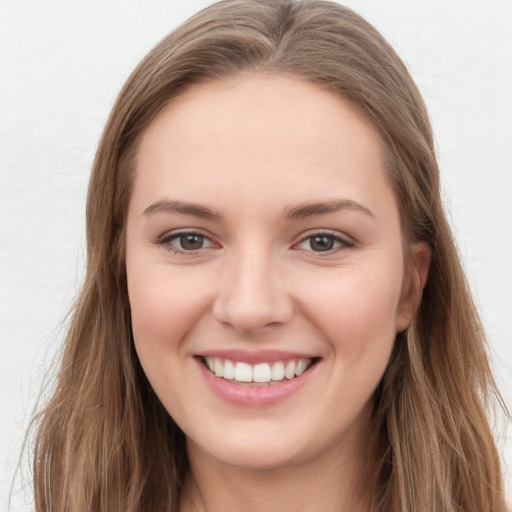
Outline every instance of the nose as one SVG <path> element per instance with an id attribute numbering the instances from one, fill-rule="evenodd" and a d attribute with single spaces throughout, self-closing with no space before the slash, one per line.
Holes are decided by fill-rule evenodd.
<path id="1" fill-rule="evenodd" d="M 255 333 L 266 327 L 287 323 L 293 315 L 293 306 L 291 298 L 286 292 L 286 288 L 283 277 L 269 255 L 248 251 L 235 257 L 231 261 L 227 262 L 221 285 L 213 306 L 213 314 L 216 320 L 223 324 L 228 325 L 240 332 L 246 334 Z"/>

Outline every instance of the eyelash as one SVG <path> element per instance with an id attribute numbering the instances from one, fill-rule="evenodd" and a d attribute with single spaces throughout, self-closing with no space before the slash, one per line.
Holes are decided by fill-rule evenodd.
<path id="1" fill-rule="evenodd" d="M 215 245 L 208 236 L 202 233 L 195 230 L 184 230 L 168 234 L 167 234 L 156 240 L 154 243 L 159 246 L 163 246 L 167 250 L 174 253 L 179 254 L 183 254 L 192 255 L 197 254 L 198 251 L 207 247 L 201 247 L 195 250 L 189 250 L 177 247 L 171 244 L 173 241 L 181 239 L 182 237 L 191 236 L 201 237 L 203 242 L 207 240 L 210 242 L 211 246 Z"/>
<path id="2" fill-rule="evenodd" d="M 303 250 L 316 255 L 317 256 L 328 256 L 344 250 L 349 249 L 355 246 L 355 243 L 351 240 L 342 236 L 336 232 L 324 231 L 310 233 L 301 239 L 298 243 L 294 244 L 294 248 L 298 250 Z M 311 246 L 312 242 L 314 238 L 318 239 L 322 238 L 330 240 L 333 244 L 339 244 L 338 247 L 334 247 L 323 251 L 314 251 Z M 309 241 L 310 249 L 301 249 L 299 246 Z"/>
<path id="3" fill-rule="evenodd" d="M 345 249 L 349 249 L 355 246 L 354 242 L 333 232 L 325 231 L 320 231 L 309 234 L 293 245 L 292 249 L 300 250 L 318 255 L 329 255 Z M 198 251 L 211 247 L 215 245 L 208 236 L 200 232 L 192 230 L 188 231 L 186 230 L 165 235 L 154 242 L 156 245 L 165 247 L 169 251 L 178 254 L 195 255 Z M 209 241 L 210 245 L 206 247 L 202 246 L 197 249 L 189 249 L 179 248 L 173 245 L 172 242 L 187 236 L 191 236 L 200 237 L 202 242 Z M 339 244 L 337 247 L 333 247 L 326 250 L 314 251 L 311 245 L 314 238 L 318 239 L 322 238 L 327 239 L 334 245 Z M 300 246 L 305 243 L 309 240 L 310 249 L 301 249 Z"/>

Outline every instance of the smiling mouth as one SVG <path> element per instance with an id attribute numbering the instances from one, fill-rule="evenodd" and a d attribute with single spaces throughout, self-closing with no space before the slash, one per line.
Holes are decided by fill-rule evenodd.
<path id="1" fill-rule="evenodd" d="M 276 385 L 284 381 L 290 381 L 301 375 L 318 362 L 320 358 L 307 358 L 282 361 L 277 361 L 269 363 L 265 362 L 252 365 L 246 362 L 234 361 L 224 358 L 202 356 L 201 360 L 204 366 L 212 373 L 216 376 L 238 385 L 256 387 Z"/>

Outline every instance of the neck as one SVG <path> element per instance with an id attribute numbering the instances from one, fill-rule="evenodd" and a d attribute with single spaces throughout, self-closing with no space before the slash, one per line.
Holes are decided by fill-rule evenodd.
<path id="1" fill-rule="evenodd" d="M 350 449 L 335 449 L 312 460 L 292 464 L 277 468 L 255 469 L 235 467 L 225 464 L 202 453 L 199 447 L 189 441 L 189 457 L 191 470 L 186 481 L 182 499 L 181 512 L 229 512 L 243 510 L 247 512 L 281 512 L 285 510 L 299 510 L 303 512 L 362 512 L 367 509 L 356 497 L 355 489 L 362 476 L 361 454 L 365 450 L 357 444 L 343 444 Z"/>

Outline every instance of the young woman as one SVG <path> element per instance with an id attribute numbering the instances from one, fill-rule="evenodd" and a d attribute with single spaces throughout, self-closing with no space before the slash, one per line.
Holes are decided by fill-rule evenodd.
<path id="1" fill-rule="evenodd" d="M 499 459 L 485 413 L 486 403 L 496 392 L 484 348 L 484 337 L 442 208 L 431 129 L 422 98 L 399 57 L 376 30 L 347 8 L 326 1 L 226 0 L 204 10 L 167 37 L 141 62 L 121 91 L 100 142 L 90 182 L 87 211 L 88 273 L 72 319 L 55 394 L 41 416 L 33 468 L 37 511 L 337 511 L 505 511 Z"/>

